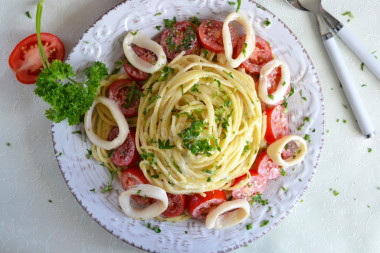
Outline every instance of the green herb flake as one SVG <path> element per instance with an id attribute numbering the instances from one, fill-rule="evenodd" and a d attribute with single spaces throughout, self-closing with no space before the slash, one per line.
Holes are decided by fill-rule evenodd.
<path id="1" fill-rule="evenodd" d="M 269 222 L 269 220 L 264 220 L 260 226 L 261 227 L 262 227 L 266 226 Z"/>
<path id="2" fill-rule="evenodd" d="M 269 98 L 272 100 L 274 99 L 274 96 L 271 94 L 269 94 L 268 97 Z"/>
<path id="3" fill-rule="evenodd" d="M 137 34 L 138 30 L 137 30 L 133 32 L 129 32 L 134 36 Z"/>
<path id="4" fill-rule="evenodd" d="M 159 99 L 160 98 L 162 97 L 158 95 L 154 95 L 156 96 L 151 97 L 148 99 L 148 103 L 149 105 L 155 102 L 155 100 Z"/>
<path id="5" fill-rule="evenodd" d="M 243 50 L 242 48 L 242 52 L 244 56 L 245 57 L 246 57 L 246 53 L 247 43 L 244 43 Z"/>
<path id="6" fill-rule="evenodd" d="M 155 26 L 155 27 L 159 32 L 162 26 L 161 25 L 159 26 Z"/>
<path id="7" fill-rule="evenodd" d="M 149 230 L 151 227 L 151 223 L 149 221 L 146 226 Z"/>
<path id="8" fill-rule="evenodd" d="M 266 200 L 262 199 L 262 198 L 260 193 L 255 194 L 257 195 L 252 196 L 250 203 L 251 204 L 258 203 L 262 205 L 263 206 L 267 205 L 268 204 L 268 200 Z"/>
<path id="9" fill-rule="evenodd" d="M 249 230 L 253 229 L 252 228 L 252 223 L 250 223 L 246 225 L 246 229 Z"/>
<path id="10" fill-rule="evenodd" d="M 163 141 L 160 139 L 158 139 L 159 150 L 160 149 L 172 149 L 176 146 L 174 145 L 170 145 L 170 143 L 169 139 L 165 141 Z"/>
<path id="11" fill-rule="evenodd" d="M 62 152 L 61 152 L 57 155 L 60 156 L 62 155 Z"/>
<path id="12" fill-rule="evenodd" d="M 228 4 L 232 6 L 236 5 L 235 4 L 235 2 L 229 1 L 228 0 Z"/>
<path id="13" fill-rule="evenodd" d="M 243 149 L 242 154 L 242 155 L 246 152 L 250 150 L 250 142 L 248 141 L 246 141 L 246 144 Z"/>
<path id="14" fill-rule="evenodd" d="M 48 199 L 48 202 L 50 203 L 54 202 L 50 199 Z"/>
<path id="15" fill-rule="evenodd" d="M 229 72 L 228 75 L 229 76 L 233 79 L 234 79 L 233 74 L 232 76 L 232 72 Z"/>
<path id="16" fill-rule="evenodd" d="M 301 178 L 298 179 L 300 183 L 301 181 L 302 183 L 302 179 Z"/>
<path id="17" fill-rule="evenodd" d="M 354 17 L 351 11 L 346 11 L 348 12 L 343 13 L 342 16 L 348 16 L 353 19 Z"/>
<path id="18" fill-rule="evenodd" d="M 281 167 L 281 174 L 282 176 L 286 176 L 286 172 L 283 167 L 282 169 Z"/>
<path id="19" fill-rule="evenodd" d="M 95 192 L 95 188 L 91 189 L 88 191 Z"/>
<path id="20" fill-rule="evenodd" d="M 368 148 L 368 153 L 372 152 L 372 148 Z"/>
<path id="21" fill-rule="evenodd" d="M 213 23 L 212 19 L 210 22 L 209 20 L 206 24 L 206 26 L 208 26 L 212 24 Z"/>
<path id="22" fill-rule="evenodd" d="M 154 15 L 154 16 L 158 16 L 162 14 L 163 13 L 159 12 L 155 14 Z"/>
<path id="23" fill-rule="evenodd" d="M 115 63 L 116 66 L 115 67 L 111 73 L 111 75 L 117 74 L 123 66 L 124 64 L 122 60 L 117 60 Z"/>
<path id="24" fill-rule="evenodd" d="M 29 11 L 26 11 L 25 14 L 28 18 L 32 19 L 32 17 Z"/>
<path id="25" fill-rule="evenodd" d="M 211 170 L 205 169 L 202 170 L 202 171 L 209 174 L 214 174 L 215 172 Z"/>
<path id="26" fill-rule="evenodd" d="M 114 150 L 115 149 L 111 149 L 110 151 L 109 149 L 108 156 L 108 157 L 112 157 Z"/>
<path id="27" fill-rule="evenodd" d="M 145 152 L 145 153 L 140 154 L 140 155 L 144 160 L 148 161 L 150 165 L 156 164 L 157 163 L 157 159 L 154 153 Z"/>
<path id="28" fill-rule="evenodd" d="M 200 24 L 199 20 L 198 20 L 197 16 L 193 16 L 190 21 L 192 23 L 196 25 L 197 26 L 201 25 Z"/>
<path id="29" fill-rule="evenodd" d="M 207 180 L 207 182 L 211 182 L 212 181 L 211 177 L 208 177 Z"/>
<path id="30" fill-rule="evenodd" d="M 7 141 L 6 146 L 10 147 L 11 145 L 12 144 L 8 142 Z"/>
<path id="31" fill-rule="evenodd" d="M 72 134 L 81 134 L 83 133 L 79 130 L 77 131 L 72 131 Z"/>
<path id="32" fill-rule="evenodd" d="M 237 7 L 236 11 L 237 13 L 240 9 L 241 5 L 241 0 L 237 0 Z"/>
<path id="33" fill-rule="evenodd" d="M 285 193 L 287 191 L 287 187 L 286 189 L 283 185 L 282 188 L 282 189 Z"/>
<path id="34" fill-rule="evenodd" d="M 174 73 L 174 69 L 166 65 L 165 65 L 163 69 L 159 70 L 161 71 L 161 76 L 156 80 L 160 81 L 164 81 L 167 80 L 167 79 L 169 75 L 169 74 L 173 74 Z"/>
<path id="35" fill-rule="evenodd" d="M 166 28 L 174 28 L 174 24 L 176 23 L 176 17 L 173 17 L 173 20 L 168 19 L 164 19 L 164 23 Z"/>
<path id="36" fill-rule="evenodd" d="M 112 183 L 114 178 L 114 174 L 118 172 L 114 171 L 113 171 L 108 168 L 108 170 L 110 174 L 110 180 L 108 184 L 101 192 L 102 193 L 103 193 L 113 190 Z"/>
<path id="37" fill-rule="evenodd" d="M 153 231 L 157 233 L 160 233 L 161 231 L 161 230 L 158 226 L 154 228 L 153 227 Z"/>
<path id="38" fill-rule="evenodd" d="M 187 229 L 185 232 L 184 230 L 185 234 L 189 234 L 188 233 Z"/>
<path id="39" fill-rule="evenodd" d="M 141 196 L 141 190 L 138 190 L 136 194 L 137 196 Z"/>
<path id="40" fill-rule="evenodd" d="M 310 140 L 310 135 L 306 134 L 305 133 L 304 140 Z"/>
<path id="41" fill-rule="evenodd" d="M 197 84 L 194 84 L 190 91 L 191 92 L 196 92 L 200 93 L 199 89 L 198 91 L 199 84 L 195 83 Z"/>
<path id="42" fill-rule="evenodd" d="M 363 72 L 365 64 L 363 63 L 361 63 L 361 69 Z"/>
<path id="43" fill-rule="evenodd" d="M 88 154 L 87 152 L 86 157 L 88 159 L 90 159 L 92 155 L 92 150 L 87 149 Z"/>
<path id="44" fill-rule="evenodd" d="M 205 58 L 207 58 L 209 51 L 205 49 L 203 49 L 203 53 Z"/>
<path id="45" fill-rule="evenodd" d="M 266 18 L 265 22 L 264 23 L 266 27 L 269 27 L 271 24 L 270 20 L 268 19 L 270 18 Z"/>

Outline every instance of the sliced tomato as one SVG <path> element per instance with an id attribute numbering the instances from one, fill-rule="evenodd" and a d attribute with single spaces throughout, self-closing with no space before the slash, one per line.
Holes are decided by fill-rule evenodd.
<path id="1" fill-rule="evenodd" d="M 288 119 L 284 111 L 284 107 L 282 105 L 278 105 L 274 107 L 267 110 L 266 109 L 267 121 L 267 127 L 265 135 L 265 140 L 266 140 L 268 144 L 270 144 L 283 137 L 289 134 L 289 126 Z"/>
<path id="2" fill-rule="evenodd" d="M 245 199 L 249 201 L 253 195 L 254 195 L 258 193 L 263 193 L 266 187 L 267 181 L 264 177 L 252 169 L 249 171 L 250 175 L 250 179 L 246 185 L 240 188 L 236 189 L 232 191 L 232 197 L 235 199 Z M 242 176 L 235 179 L 235 183 L 237 181 L 239 182 L 248 176 L 244 175 L 243 175 Z"/>
<path id="3" fill-rule="evenodd" d="M 199 50 L 199 42 L 197 37 L 196 30 L 191 22 L 187 21 L 175 23 L 173 29 L 169 28 L 163 31 L 161 35 L 160 43 L 168 59 L 174 59 L 177 55 L 183 51 L 185 51 L 185 55 L 191 54 Z"/>
<path id="4" fill-rule="evenodd" d="M 132 117 L 137 116 L 138 112 L 138 108 L 140 101 L 140 95 L 136 92 L 138 91 L 142 92 L 140 87 L 135 81 L 126 79 L 122 79 L 115 81 L 108 87 L 107 96 L 109 98 L 119 105 L 122 112 L 125 117 Z M 134 93 L 128 102 L 128 96 L 132 88 L 134 89 Z"/>
<path id="5" fill-rule="evenodd" d="M 148 180 L 145 177 L 143 173 L 137 165 L 135 165 L 130 167 L 123 172 L 121 176 L 121 183 L 124 190 L 127 190 L 140 184 L 149 184 Z M 152 203 L 153 199 L 144 196 L 132 195 L 132 199 L 141 205 L 147 205 L 151 203 Z"/>
<path id="6" fill-rule="evenodd" d="M 168 206 L 166 210 L 162 213 L 163 216 L 168 217 L 175 217 L 180 215 L 184 212 L 186 204 L 186 198 L 184 194 L 173 194 L 167 193 L 168 199 Z"/>
<path id="7" fill-rule="evenodd" d="M 246 61 L 245 61 L 240 65 L 243 67 L 250 73 L 253 74 L 260 74 L 261 69 L 263 65 L 273 59 L 271 48 L 268 43 L 267 41 L 256 35 L 256 41 L 255 48 L 253 52 Z M 244 46 L 245 40 L 245 35 L 243 35 L 239 39 L 233 55 L 235 59 L 241 52 Z"/>
<path id="8" fill-rule="evenodd" d="M 215 190 L 213 191 L 205 192 L 206 197 L 205 195 L 204 197 L 199 194 L 195 194 L 191 196 L 188 196 L 187 200 L 187 204 L 189 209 L 189 211 L 192 216 L 193 217 L 197 219 L 205 219 L 208 213 L 222 203 L 226 201 L 226 196 L 223 190 Z"/>
<path id="9" fill-rule="evenodd" d="M 43 67 L 39 52 L 37 40 L 37 35 L 33 34 L 24 39 L 18 43 L 10 55 L 9 60 L 9 65 L 10 67 L 16 75 L 16 77 L 21 83 L 26 84 L 31 84 L 35 83 L 37 79 L 42 67 Z M 65 48 L 61 40 L 56 36 L 52 34 L 48 33 L 41 33 L 41 39 L 43 47 L 49 62 L 51 62 L 56 59 L 63 61 L 65 54 Z"/>
<path id="10" fill-rule="evenodd" d="M 201 24 L 199 28 L 199 36 L 202 46 L 211 51 L 218 53 L 224 53 L 223 37 L 222 33 L 223 23 L 222 21 L 210 20 L 206 20 L 201 23 Z M 238 40 L 239 36 L 235 29 L 234 28 L 230 26 L 231 40 L 233 48 L 237 45 Z"/>
<path id="11" fill-rule="evenodd" d="M 122 144 L 118 147 L 112 151 L 108 152 L 112 152 L 111 159 L 116 165 L 121 166 L 127 166 L 137 161 L 139 157 L 139 154 L 136 147 L 135 142 L 135 130 L 130 128 L 130 132 L 127 137 L 123 144 Z M 110 141 L 114 139 L 118 136 L 119 132 L 119 128 L 115 127 L 113 128 L 112 128 L 109 134 L 107 139 Z"/>
<path id="12" fill-rule="evenodd" d="M 269 156 L 265 149 L 265 151 L 261 153 L 257 159 L 256 167 L 255 170 L 266 179 L 274 179 L 278 178 L 281 174 L 281 169 L 282 167 L 276 164 Z"/>
<path id="13" fill-rule="evenodd" d="M 136 80 L 145 80 L 149 78 L 149 73 L 144 72 L 138 69 L 132 65 L 125 59 L 123 60 L 124 64 L 124 68 L 128 75 L 132 78 Z M 157 60 L 157 56 L 151 51 L 147 49 L 139 47 L 135 45 L 132 45 L 132 48 L 137 55 L 143 60 L 154 65 Z"/>

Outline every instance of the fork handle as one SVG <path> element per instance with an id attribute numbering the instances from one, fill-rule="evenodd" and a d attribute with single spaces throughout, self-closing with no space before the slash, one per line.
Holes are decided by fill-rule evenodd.
<path id="1" fill-rule="evenodd" d="M 346 66 L 342 56 L 339 49 L 333 36 L 325 39 L 323 42 L 336 73 L 340 81 L 345 94 L 352 110 L 362 133 L 366 138 L 370 138 L 375 135 L 375 131 L 368 114 L 361 99 L 360 98 L 355 85 Z"/>
<path id="2" fill-rule="evenodd" d="M 336 33 L 341 39 L 358 57 L 373 74 L 380 80 L 380 62 L 376 60 L 375 56 L 369 52 L 357 38 L 344 26 L 338 26 L 333 29 L 337 32 Z"/>

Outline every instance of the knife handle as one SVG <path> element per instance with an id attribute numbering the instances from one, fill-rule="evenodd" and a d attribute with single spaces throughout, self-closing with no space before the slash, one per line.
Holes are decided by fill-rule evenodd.
<path id="1" fill-rule="evenodd" d="M 380 62 L 376 60 L 375 56 L 368 51 L 363 45 L 345 26 L 340 26 L 342 27 L 337 27 L 333 29 L 337 32 L 336 33 L 341 39 L 358 57 L 373 74 L 380 80 Z"/>
<path id="2" fill-rule="evenodd" d="M 351 78 L 350 73 L 342 57 L 339 49 L 333 36 L 322 41 L 328 53 L 330 59 L 343 88 L 345 94 L 351 107 L 360 129 L 362 133 L 366 138 L 370 138 L 375 135 L 375 131 L 373 126 L 370 120 L 367 112 L 360 98 L 355 85 Z"/>

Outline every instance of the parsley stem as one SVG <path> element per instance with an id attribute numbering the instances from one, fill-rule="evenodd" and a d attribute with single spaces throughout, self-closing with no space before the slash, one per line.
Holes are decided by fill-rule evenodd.
<path id="1" fill-rule="evenodd" d="M 42 45 L 40 32 L 41 28 L 41 24 L 42 12 L 44 0 L 40 0 L 37 7 L 36 20 L 36 31 L 38 43 L 39 51 L 42 63 L 44 68 L 49 67 L 50 64 L 43 48 L 43 45 Z"/>

